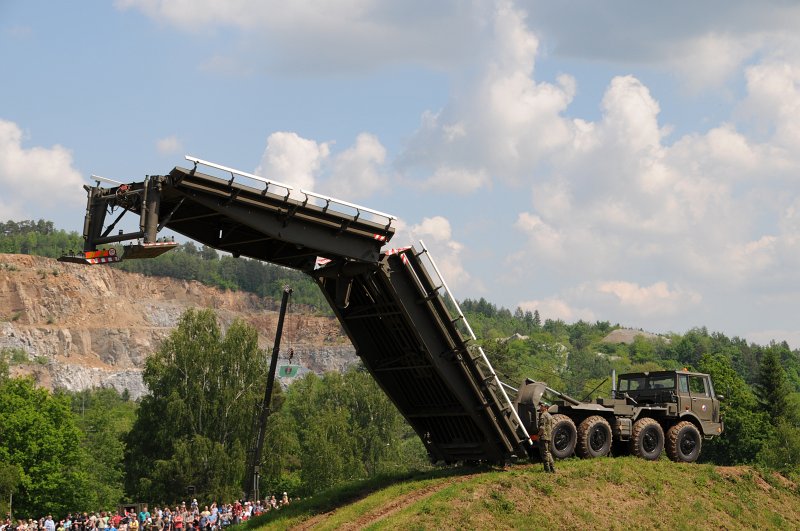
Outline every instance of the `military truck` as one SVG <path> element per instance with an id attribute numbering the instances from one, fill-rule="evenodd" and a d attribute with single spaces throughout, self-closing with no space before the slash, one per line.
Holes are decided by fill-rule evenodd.
<path id="1" fill-rule="evenodd" d="M 724 425 L 720 415 L 720 400 L 724 397 L 715 394 L 710 376 L 685 370 L 622 373 L 612 387 L 612 398 L 599 398 L 594 402 L 582 402 L 548 387 L 545 383 L 527 380 L 519 390 L 516 403 L 519 415 L 529 432 L 535 435 L 538 421 L 538 405 L 549 395 L 553 404 L 548 408 L 554 419 L 551 449 L 554 458 L 566 458 L 575 454 L 583 458 L 629 453 L 647 460 L 657 460 L 665 449 L 669 458 L 677 462 L 694 462 L 699 458 L 703 440 L 709 440 L 723 432 Z"/>

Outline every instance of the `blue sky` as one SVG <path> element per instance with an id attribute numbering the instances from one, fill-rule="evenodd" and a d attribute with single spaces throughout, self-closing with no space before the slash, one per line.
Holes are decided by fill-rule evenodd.
<path id="1" fill-rule="evenodd" d="M 2 0 L 0 10 L 0 219 L 50 219 L 67 230 L 80 230 L 85 199 L 81 186 L 94 173 L 125 182 L 167 172 L 188 154 L 396 214 L 400 228 L 392 246 L 426 241 L 457 297 L 482 297 L 507 308 L 538 309 L 544 318 L 603 320 L 656 332 L 684 332 L 695 325 L 765 343 L 773 339 L 800 346 L 800 39 L 800 8 L 791 2 L 559 2 L 539 0 L 404 1 L 368 0 L 291 1 L 136 0 L 61 2 Z"/>

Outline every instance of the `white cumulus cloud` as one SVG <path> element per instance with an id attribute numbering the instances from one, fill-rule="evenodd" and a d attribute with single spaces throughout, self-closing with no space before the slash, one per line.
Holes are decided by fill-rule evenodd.
<path id="1" fill-rule="evenodd" d="M 16 123 L 0 119 L 0 208 L 0 219 L 31 217 L 29 212 L 40 211 L 42 207 L 53 207 L 66 204 L 74 206 L 86 200 L 81 186 L 83 184 L 81 174 L 74 168 L 71 152 L 63 146 L 57 145 L 50 147 L 24 147 L 22 130 Z M 39 216 L 48 217 L 40 212 Z"/>
<path id="2" fill-rule="evenodd" d="M 256 169 L 255 173 L 266 178 L 284 183 L 299 189 L 314 190 L 317 176 L 323 163 L 328 157 L 330 153 L 330 145 L 303 138 L 293 132 L 275 132 L 269 136 L 260 163 Z"/>
<path id="3" fill-rule="evenodd" d="M 371 196 L 377 192 L 385 191 L 388 185 L 388 178 L 383 169 L 386 161 L 386 149 L 375 135 L 362 132 L 357 138 L 355 144 L 335 157 L 331 174 L 324 188 L 334 196 L 358 199 Z"/>
<path id="4" fill-rule="evenodd" d="M 410 244 L 418 247 L 418 241 L 422 240 L 427 247 L 450 288 L 456 290 L 455 297 L 459 296 L 457 289 L 467 285 L 473 280 L 464 266 L 463 252 L 464 248 L 463 244 L 453 239 L 452 228 L 449 220 L 441 215 L 422 219 L 418 224 L 409 225 L 401 220 L 396 224 L 397 232 L 391 243 L 398 245 L 406 245 Z"/>
<path id="5" fill-rule="evenodd" d="M 662 316 L 672 314 L 691 305 L 699 303 L 702 299 L 701 295 L 695 292 L 678 289 L 670 289 L 666 282 L 661 281 L 648 286 L 641 286 L 635 283 L 623 281 L 607 281 L 598 283 L 596 288 L 598 293 L 611 295 L 620 305 L 645 314 L 657 314 Z"/>
<path id="6" fill-rule="evenodd" d="M 697 91 L 721 87 L 735 75 L 742 63 L 753 54 L 753 50 L 758 49 L 760 39 L 755 34 L 744 37 L 736 34 L 717 33 L 712 31 L 694 36 L 689 36 L 675 44 L 673 56 L 666 59 L 666 63 L 675 71 L 685 79 L 688 88 L 693 91 Z"/>
<path id="7" fill-rule="evenodd" d="M 575 80 L 569 75 L 559 75 L 555 83 L 537 82 L 532 78 L 539 41 L 526 27 L 526 14 L 508 1 L 493 2 L 491 31 L 485 54 L 479 57 L 477 77 L 462 85 L 444 108 L 438 111 L 424 113 L 420 128 L 409 141 L 406 150 L 399 157 L 400 166 L 411 173 L 432 175 L 426 186 L 437 188 L 452 168 L 457 168 L 466 175 L 471 175 L 471 192 L 497 178 L 505 182 L 516 182 L 529 176 L 532 170 L 546 157 L 569 143 L 575 133 L 570 121 L 561 116 L 575 95 Z"/>

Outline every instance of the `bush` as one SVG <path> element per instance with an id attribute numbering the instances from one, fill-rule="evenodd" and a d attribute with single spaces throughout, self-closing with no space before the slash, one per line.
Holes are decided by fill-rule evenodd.
<path id="1" fill-rule="evenodd" d="M 760 463 L 768 468 L 780 471 L 780 472 L 791 475 L 800 474 L 800 428 L 791 424 L 786 419 L 780 419 L 775 428 L 772 437 L 766 441 L 758 457 Z"/>

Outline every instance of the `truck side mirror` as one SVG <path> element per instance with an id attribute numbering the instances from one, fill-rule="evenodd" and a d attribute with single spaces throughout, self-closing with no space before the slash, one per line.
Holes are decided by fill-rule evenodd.
<path id="1" fill-rule="evenodd" d="M 724 395 L 719 394 L 715 397 L 720 401 L 724 401 L 725 399 Z"/>

